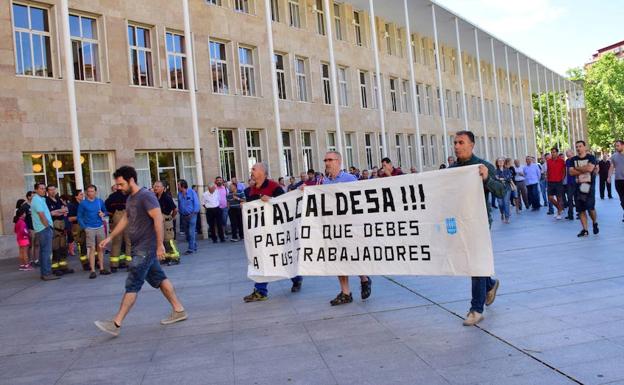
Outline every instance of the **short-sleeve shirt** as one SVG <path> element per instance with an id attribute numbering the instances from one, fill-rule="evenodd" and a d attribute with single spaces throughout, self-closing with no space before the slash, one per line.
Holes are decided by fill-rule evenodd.
<path id="1" fill-rule="evenodd" d="M 276 182 L 267 178 L 258 189 L 255 184 L 248 188 L 245 192 L 247 201 L 253 201 L 259 199 L 264 195 L 272 197 L 276 197 L 281 195 L 285 193 L 282 187 Z"/>
<path id="2" fill-rule="evenodd" d="M 46 196 L 45 200 L 47 205 L 50 212 L 64 208 L 63 207 L 63 202 L 59 199 L 54 200 Z M 55 220 L 64 220 L 64 216 L 62 215 L 60 216 L 53 216 L 54 221 Z"/>
<path id="3" fill-rule="evenodd" d="M 558 157 L 555 159 L 551 159 L 547 160 L 547 178 L 548 182 L 562 182 L 565 175 L 565 161 Z"/>
<path id="4" fill-rule="evenodd" d="M 326 185 L 328 184 L 332 184 L 350 182 L 356 181 L 358 180 L 354 175 L 347 173 L 343 171 L 340 171 L 340 172 L 336 177 L 332 179 L 329 177 L 327 177 L 322 180 L 322 184 Z"/>
<path id="5" fill-rule="evenodd" d="M 177 208 L 171 196 L 171 195 L 166 192 L 164 192 L 158 200 L 163 215 L 171 215 L 172 211 Z"/>
<path id="6" fill-rule="evenodd" d="M 574 165 L 572 161 L 572 158 L 568 158 L 566 161 L 567 180 L 567 184 L 570 185 L 574 185 L 572 184 L 576 183 L 576 177 L 569 174 L 569 168 L 574 167 Z"/>
<path id="7" fill-rule="evenodd" d="M 581 167 L 590 164 L 597 165 L 598 163 L 595 157 L 591 154 L 587 154 L 582 159 L 579 155 L 575 156 L 571 159 L 573 167 Z M 591 179 L 590 184 L 591 182 L 591 188 L 593 191 L 595 184 L 595 175 L 592 171 L 590 174 Z M 581 182 L 578 180 L 583 177 L 584 174 L 577 176 L 577 182 Z"/>
<path id="8" fill-rule="evenodd" d="M 234 194 L 230 192 L 230 193 L 227 194 L 227 201 L 230 209 L 231 208 L 240 208 L 241 204 L 241 201 L 239 200 L 234 199 L 235 194 L 238 198 L 243 199 L 245 198 L 245 194 L 242 192 L 238 192 Z"/>
<path id="9" fill-rule="evenodd" d="M 52 224 L 52 218 L 46 202 L 45 198 L 35 194 L 33 197 L 31 207 L 31 216 L 33 221 L 33 225 L 35 232 L 39 232 L 47 228 L 43 224 L 38 214 L 40 212 L 44 213 L 50 227 Z"/>
<path id="10" fill-rule="evenodd" d="M 158 200 L 155 194 L 145 188 L 141 188 L 138 192 L 128 197 L 126 204 L 126 213 L 128 220 L 128 224 L 127 228 L 132 247 L 133 254 L 137 255 L 155 252 L 156 248 L 156 234 L 154 228 L 153 219 L 149 216 L 148 211 L 160 207 Z"/>
<path id="11" fill-rule="evenodd" d="M 611 157 L 611 161 L 615 169 L 615 179 L 618 180 L 624 180 L 624 154 L 616 151 Z"/>

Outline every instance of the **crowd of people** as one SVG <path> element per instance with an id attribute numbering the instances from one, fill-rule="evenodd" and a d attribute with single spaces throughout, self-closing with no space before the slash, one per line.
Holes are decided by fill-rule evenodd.
<path id="1" fill-rule="evenodd" d="M 348 170 L 341 169 L 342 156 L 339 152 L 331 151 L 326 153 L 324 173 L 312 169 L 300 174 L 299 180 L 291 176 L 287 185 L 283 177 L 275 181 L 269 179 L 266 166 L 260 162 L 253 166 L 246 185 L 233 178 L 229 181 L 217 176 L 201 196 L 184 179 L 177 182 L 177 206 L 166 183 L 158 181 L 149 189 L 123 188 L 116 182 L 111 193 L 105 201 L 99 198 L 96 185 L 88 185 L 84 192 L 78 190 L 71 196 L 58 196 L 56 186 L 39 183 L 17 202 L 14 221 L 17 245 L 19 249 L 19 270 L 30 271 L 38 264 L 41 280 L 49 281 L 74 272 L 67 262 L 68 256 L 77 256 L 90 279 L 133 265 L 133 258 L 149 253 L 142 245 L 137 251 L 133 234 L 134 212 L 128 212 L 127 197 L 139 190 L 151 202 L 157 202 L 159 216 L 152 218 L 163 233 L 157 244 L 161 263 L 179 263 L 180 255 L 176 243 L 176 221 L 179 221 L 179 235 L 184 234 L 188 246 L 185 255 L 196 253 L 200 214 L 203 205 L 210 239 L 215 243 L 230 241 L 236 242 L 244 239 L 241 208 L 244 203 L 259 199 L 264 201 L 306 186 L 349 182 L 402 175 L 403 171 L 387 158 L 382 159 L 381 166 L 361 171 L 353 166 Z M 611 182 L 613 175 L 622 210 L 624 207 L 624 141 L 616 141 L 614 154 L 602 154 L 600 162 L 583 140 L 575 142 L 575 151 L 568 150 L 561 154 L 556 146 L 537 159 L 528 155 L 523 166 L 518 159 L 498 158 L 493 165 L 473 155 L 474 137 L 470 131 L 461 131 L 456 134 L 454 145 L 455 157 L 449 157 L 443 168 L 479 164 L 484 184 L 485 201 L 491 223 L 491 209 L 499 209 L 502 223 L 509 224 L 514 206 L 516 215 L 525 210 L 539 211 L 543 207 L 557 220 L 580 220 L 581 229 L 577 237 L 589 236 L 589 218 L 592 223 L 591 232 L 596 235 L 600 232 L 595 207 L 595 189 L 599 189 L 601 199 L 612 199 Z M 473 277 L 473 301 L 464 325 L 474 325 L 482 320 L 483 306 L 493 303 L 500 282 L 490 277 Z M 340 293 L 330 301 L 332 306 L 353 302 L 348 277 L 339 277 Z M 256 283 L 252 293 L 244 298 L 245 303 L 268 300 L 268 284 Z M 135 277 L 139 284 L 128 292 L 136 293 L 151 273 L 159 283 L 165 280 L 163 272 L 149 265 L 142 277 Z M 366 299 L 372 294 L 372 279 L 368 276 L 360 276 L 361 298 Z M 175 322 L 187 316 L 178 301 L 168 297 L 174 309 L 170 321 Z M 301 291 L 303 277 L 293 277 L 291 292 Z M 99 327 L 117 330 L 123 317 L 116 322 Z M 167 297 L 173 290 L 172 286 L 162 291 Z M 136 177 L 130 173 L 132 185 L 136 186 Z M 107 268 L 104 255 L 109 255 Z M 122 172 L 125 182 L 130 182 Z"/>

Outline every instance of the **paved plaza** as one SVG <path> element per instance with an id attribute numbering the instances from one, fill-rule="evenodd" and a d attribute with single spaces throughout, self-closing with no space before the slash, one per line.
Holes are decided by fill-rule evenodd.
<path id="1" fill-rule="evenodd" d="M 118 338 L 109 338 L 94 327 L 93 320 L 108 318 L 117 310 L 125 279 L 124 272 L 89 280 L 83 271 L 57 281 L 41 282 L 36 273 L 18 272 L 16 260 L 0 262 L 0 384 L 327 384 L 624 384 L 624 253 L 621 247 L 624 229 L 617 200 L 597 201 L 601 234 L 577 240 L 580 223 L 563 220 L 556 223 L 544 210 L 513 215 L 510 226 L 495 222 L 492 229 L 497 274 L 502 283 L 496 301 L 485 313 L 485 320 L 477 327 L 462 327 L 461 320 L 469 307 L 470 291 L 469 279 L 462 277 L 421 277 L 413 276 L 373 277 L 373 295 L 364 303 L 359 300 L 359 286 L 352 277 L 355 302 L 331 308 L 328 301 L 340 291 L 335 277 L 306 277 L 301 293 L 290 294 L 290 281 L 269 284 L 269 301 L 245 304 L 241 298 L 252 291 L 252 284 L 246 277 L 246 261 L 242 243 L 219 244 L 201 242 L 199 254 L 184 258 L 180 266 L 165 267 L 190 315 L 187 321 L 165 327 L 158 323 L 170 310 L 160 293 L 146 285 Z"/>

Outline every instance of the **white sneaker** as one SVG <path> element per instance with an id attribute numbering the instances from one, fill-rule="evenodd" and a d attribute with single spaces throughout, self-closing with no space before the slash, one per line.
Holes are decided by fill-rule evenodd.
<path id="1" fill-rule="evenodd" d="M 562 218 L 563 217 L 559 214 L 558 214 L 553 217 L 557 220 L 561 220 Z"/>

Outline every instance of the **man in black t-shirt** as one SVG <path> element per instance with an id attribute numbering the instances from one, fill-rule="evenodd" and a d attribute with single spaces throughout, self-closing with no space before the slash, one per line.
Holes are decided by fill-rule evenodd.
<path id="1" fill-rule="evenodd" d="M 118 336 L 123 321 L 136 301 L 137 294 L 146 280 L 152 287 L 160 289 L 172 307 L 172 313 L 168 318 L 161 320 L 161 324 L 167 325 L 187 319 L 187 314 L 177 297 L 172 283 L 166 276 L 158 262 L 165 257 L 165 249 L 163 243 L 163 221 L 161 209 L 155 194 L 137 185 L 137 174 L 135 169 L 129 166 L 124 166 L 115 171 L 114 176 L 118 189 L 128 196 L 126 204 L 126 210 L 117 227 L 99 244 L 102 249 L 116 236 L 121 234 L 127 227 L 132 247 L 132 257 L 125 285 L 125 292 L 119 310 L 113 319 L 104 321 L 95 321 L 95 325 L 101 330 L 114 336 Z"/>
<path id="2" fill-rule="evenodd" d="M 597 161 L 595 157 L 587 152 L 586 143 L 580 139 L 575 144 L 577 155 L 570 160 L 573 166 L 568 169 L 570 176 L 576 177 L 576 182 L 575 203 L 583 228 L 577 236 L 582 237 L 589 236 L 587 214 L 588 211 L 593 223 L 593 234 L 598 234 L 599 232 L 595 207 L 595 169 L 597 165 Z"/>

